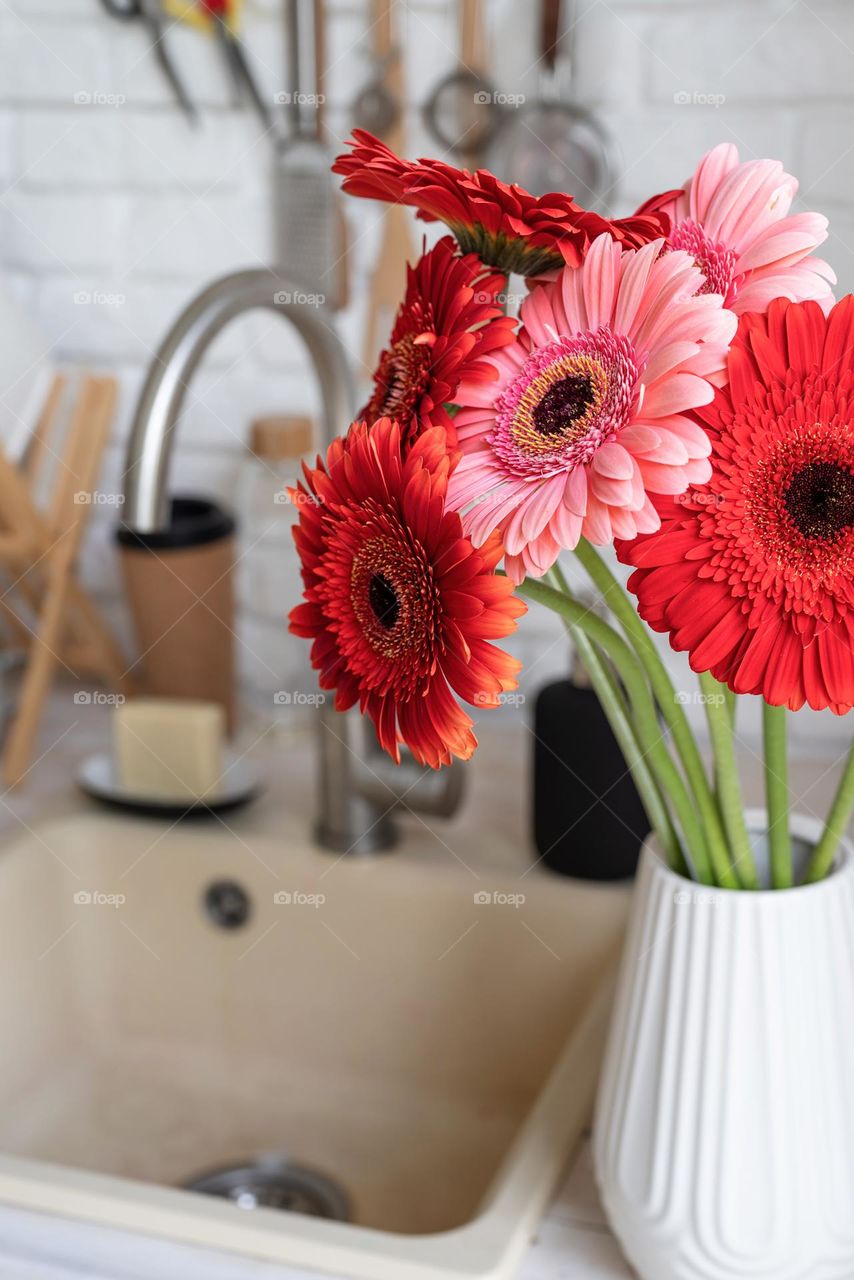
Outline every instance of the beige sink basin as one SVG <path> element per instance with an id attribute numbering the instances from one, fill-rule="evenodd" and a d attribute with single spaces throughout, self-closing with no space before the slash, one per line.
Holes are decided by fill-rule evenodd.
<path id="1" fill-rule="evenodd" d="M 206 825 L 173 827 L 87 813 L 36 829 L 7 847 L 0 858 L 0 1016 L 5 1046 L 0 1065 L 0 1202 L 347 1276 L 394 1280 L 510 1275 L 565 1160 L 589 1116 L 626 906 L 624 890 L 581 885 L 534 873 L 518 879 L 437 864 L 413 847 L 386 858 L 338 861 L 313 849 L 301 827 L 282 828 L 276 840 Z M 271 1151 L 332 1176 L 351 1197 L 352 1222 L 339 1223 L 271 1209 L 250 1211 L 179 1188 L 196 1173 Z M 240 883 L 252 905 L 243 926 L 225 931 L 205 914 L 204 893 L 222 878 Z"/>

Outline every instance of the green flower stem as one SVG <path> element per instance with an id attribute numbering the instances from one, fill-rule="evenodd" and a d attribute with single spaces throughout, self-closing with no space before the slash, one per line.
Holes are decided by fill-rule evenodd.
<path id="1" fill-rule="evenodd" d="M 776 889 L 790 888 L 793 884 L 792 851 L 789 824 L 789 812 L 790 806 L 788 777 L 786 708 L 771 706 L 763 700 L 763 729 L 765 784 L 771 876 L 771 886 Z"/>
<path id="2" fill-rule="evenodd" d="M 635 783 L 652 830 L 656 832 L 669 863 L 683 874 L 689 874 L 676 833 L 654 777 L 639 746 L 623 693 L 608 663 L 603 660 L 597 648 L 581 628 L 563 619 L 567 631 L 584 666 Z M 571 592 L 557 563 L 548 575 L 554 586 L 570 599 Z"/>
<path id="3" fill-rule="evenodd" d="M 686 786 L 661 737 L 655 706 L 641 667 L 623 638 L 605 622 L 596 617 L 576 601 L 551 587 L 535 580 L 527 579 L 518 589 L 521 595 L 545 605 L 565 619 L 570 625 L 577 626 L 597 645 L 604 649 L 615 665 L 629 698 L 635 730 L 643 755 L 649 759 L 654 774 L 663 793 L 669 797 L 680 825 L 698 879 L 704 884 L 714 883 L 702 829 Z"/>
<path id="4" fill-rule="evenodd" d="M 732 855 L 734 868 L 742 887 L 752 889 L 758 888 L 758 878 L 744 815 L 744 809 L 733 742 L 732 720 L 720 683 L 709 673 L 702 673 L 699 678 L 704 697 L 705 709 L 715 764 L 715 772 L 719 803 Z"/>
<path id="5" fill-rule="evenodd" d="M 625 589 L 593 546 L 582 538 L 574 552 L 622 627 L 644 669 L 672 737 L 687 780 L 693 794 L 708 845 L 710 856 L 718 883 L 725 884 L 731 879 L 726 835 L 698 746 L 683 706 L 679 701 L 670 676 L 646 625 L 639 616 Z"/>
<path id="6" fill-rule="evenodd" d="M 684 874 L 688 873 L 677 835 L 655 779 L 640 748 L 623 696 L 611 671 L 588 636 L 579 627 L 570 627 L 569 631 L 578 654 L 588 674 L 594 690 L 605 712 L 627 765 L 631 772 L 652 829 L 656 832 L 670 865 Z"/>
<path id="7" fill-rule="evenodd" d="M 854 747 L 849 754 L 823 833 L 814 851 L 807 869 L 805 880 L 809 883 L 824 879 L 829 874 L 840 840 L 844 834 L 854 809 Z"/>

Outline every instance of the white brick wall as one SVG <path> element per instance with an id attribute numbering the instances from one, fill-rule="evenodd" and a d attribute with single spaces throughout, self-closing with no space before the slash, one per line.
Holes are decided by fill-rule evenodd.
<path id="1" fill-rule="evenodd" d="M 203 128 L 191 131 L 170 100 L 141 28 L 107 19 L 97 0 L 0 0 L 0 261 L 5 279 L 37 316 L 60 357 L 114 370 L 122 379 L 121 409 L 102 487 L 117 484 L 130 414 L 145 365 L 175 314 L 204 283 L 230 269 L 267 263 L 270 257 L 269 151 L 252 116 L 228 109 L 228 87 L 217 50 L 191 31 L 170 30 L 167 43 L 204 115 Z M 702 152 L 721 139 L 737 142 L 744 156 L 779 156 L 801 180 L 804 202 L 831 215 L 833 234 L 826 251 L 845 290 L 854 284 L 854 5 L 814 0 L 578 0 L 576 89 L 585 102 L 595 103 L 619 140 L 625 170 L 612 212 L 624 212 L 649 193 L 684 179 Z M 318 402 L 296 338 L 273 315 L 249 315 L 221 336 L 194 382 L 176 456 L 174 483 L 233 497 L 249 420 L 259 412 L 314 410 Z M 240 585 L 245 631 L 244 674 L 261 689 L 274 688 L 305 652 L 285 639 L 280 620 L 298 592 L 292 573 L 277 572 L 276 552 L 262 550 L 253 557 Z M 439 76 L 454 65 L 457 20 L 450 0 L 400 0 L 399 13 L 406 52 L 411 153 L 432 153 L 417 109 Z M 341 141 L 349 130 L 348 104 L 366 77 L 367 0 L 330 0 L 329 130 Z M 494 77 L 506 92 L 537 93 L 535 3 L 487 0 Z M 246 0 L 246 41 L 265 94 L 272 98 L 285 79 L 281 0 Z M 352 306 L 339 325 L 355 360 L 360 351 L 361 295 L 381 228 L 374 208 L 350 200 L 351 241 L 358 244 Z M 535 614 L 514 645 L 528 665 L 528 691 L 566 666 L 565 644 L 552 620 Z M 84 577 L 113 603 L 119 596 L 108 509 L 97 511 L 85 557 Z M 833 732 L 828 716 L 798 721 L 803 740 Z M 722 105 L 676 105 L 678 93 L 723 97 Z M 75 105 L 75 94 L 123 98 L 119 106 Z M 76 302 L 80 295 L 113 294 L 115 305 Z"/>

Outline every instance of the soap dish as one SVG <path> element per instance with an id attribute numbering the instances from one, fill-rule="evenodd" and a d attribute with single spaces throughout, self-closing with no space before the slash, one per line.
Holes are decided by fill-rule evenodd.
<path id="1" fill-rule="evenodd" d="M 92 798 L 114 807 L 131 810 L 144 815 L 170 818 L 199 817 L 235 809 L 254 799 L 261 789 L 261 782 L 247 761 L 231 752 L 225 751 L 223 775 L 213 794 L 199 800 L 151 797 L 135 795 L 122 786 L 117 778 L 114 759 L 109 752 L 100 752 L 88 757 L 79 768 L 75 781 L 81 790 Z"/>

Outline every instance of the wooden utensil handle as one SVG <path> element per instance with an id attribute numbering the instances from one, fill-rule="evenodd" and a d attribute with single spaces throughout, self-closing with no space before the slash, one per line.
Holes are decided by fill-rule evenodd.
<path id="1" fill-rule="evenodd" d="M 546 70 L 552 71 L 555 66 L 560 35 L 561 0 L 542 0 L 540 40 L 540 58 Z"/>
<path id="2" fill-rule="evenodd" d="M 398 118 L 384 135 L 384 139 L 393 150 L 402 152 L 404 143 L 403 124 L 403 110 L 405 93 L 403 60 L 400 47 L 397 42 L 392 9 L 394 0 L 373 0 L 371 11 L 374 54 L 382 69 L 381 74 L 382 82 L 399 104 Z"/>
<path id="3" fill-rule="evenodd" d="M 462 0 L 461 17 L 461 36 L 460 41 L 461 59 L 464 66 L 471 70 L 479 71 L 483 69 L 485 60 L 484 33 L 482 0 Z"/>
<path id="4" fill-rule="evenodd" d="M 373 0 L 371 14 L 373 42 L 375 54 L 379 62 L 390 58 L 393 48 L 392 0 Z"/>
<path id="5" fill-rule="evenodd" d="M 317 136 L 322 138 L 324 131 L 325 116 L 324 107 L 325 100 L 324 79 L 326 68 L 326 44 L 325 11 L 324 0 L 314 0 L 313 9 L 314 41 L 314 87 L 317 98 L 315 106 L 317 122 Z"/>

